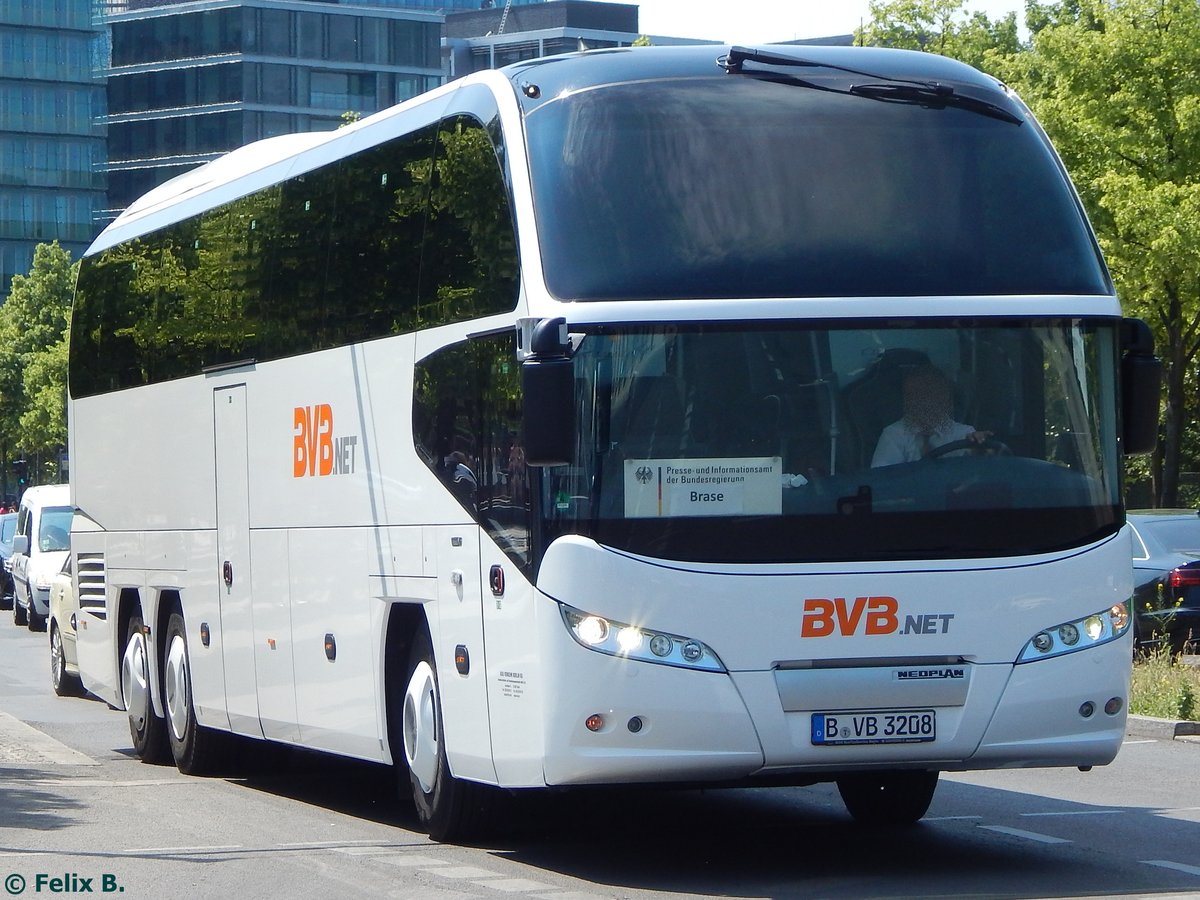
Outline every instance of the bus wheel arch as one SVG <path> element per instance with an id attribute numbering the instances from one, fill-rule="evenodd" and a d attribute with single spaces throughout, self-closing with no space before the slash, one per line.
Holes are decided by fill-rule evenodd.
<path id="1" fill-rule="evenodd" d="M 444 737 L 441 700 L 436 662 L 430 633 L 422 615 L 420 624 L 413 634 L 402 680 L 391 681 L 389 696 L 389 730 L 398 739 L 393 744 L 392 751 L 401 793 L 410 793 L 421 826 L 437 841 L 458 841 L 477 834 L 486 826 L 495 797 L 495 789 L 454 777 L 449 768 Z"/>

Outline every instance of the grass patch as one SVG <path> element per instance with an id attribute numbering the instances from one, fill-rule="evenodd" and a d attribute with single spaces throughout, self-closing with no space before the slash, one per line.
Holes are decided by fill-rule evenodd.
<path id="1" fill-rule="evenodd" d="M 1136 659 L 1133 669 L 1129 712 L 1135 714 L 1170 719 L 1200 721 L 1200 669 L 1184 664 L 1163 647 Z"/>

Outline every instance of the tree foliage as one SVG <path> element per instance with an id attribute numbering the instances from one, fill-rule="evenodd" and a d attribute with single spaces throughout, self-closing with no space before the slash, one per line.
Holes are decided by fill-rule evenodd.
<path id="1" fill-rule="evenodd" d="M 68 252 L 55 242 L 36 246 L 30 274 L 14 276 L 8 299 L 0 309 L 0 439 L 8 452 L 40 453 L 56 451 L 66 444 L 66 400 L 67 334 L 70 306 L 78 268 Z"/>
<path id="2" fill-rule="evenodd" d="M 871 0 L 869 6 L 871 20 L 856 33 L 856 43 L 870 45 L 931 52 L 955 58 L 981 69 L 988 70 L 993 55 L 1015 53 L 1020 47 L 1016 16 L 1013 12 L 992 22 L 983 12 L 967 13 L 964 0 Z"/>
<path id="3" fill-rule="evenodd" d="M 1029 5 L 1027 20 L 1034 30 L 1029 50 L 1009 59 L 1008 79 L 1028 101 L 1058 149 L 1081 194 L 1127 310 L 1146 319 L 1156 331 L 1158 352 L 1165 364 L 1165 411 L 1162 438 L 1153 459 L 1156 503 L 1170 507 L 1180 504 L 1179 476 L 1185 457 L 1185 423 L 1196 413 L 1195 367 L 1200 345 L 1200 6 L 1193 0 L 1071 0 L 1060 4 Z"/>

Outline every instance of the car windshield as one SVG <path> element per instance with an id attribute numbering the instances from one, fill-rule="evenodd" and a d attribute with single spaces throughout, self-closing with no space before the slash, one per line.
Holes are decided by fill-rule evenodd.
<path id="1" fill-rule="evenodd" d="M 38 547 L 42 552 L 69 550 L 69 537 L 73 514 L 73 507 L 67 507 L 48 507 L 42 510 L 38 528 Z"/>
<path id="2" fill-rule="evenodd" d="M 555 297 L 573 300 L 1056 294 L 1100 295 L 1110 293 L 1107 277 L 1066 176 L 1036 125 L 949 104 L 902 102 L 852 94 L 845 83 L 818 90 L 781 78 L 719 76 L 651 79 L 563 92 L 526 115 L 531 174 L 545 282 Z M 997 89 L 993 100 L 1016 107 Z"/>
<path id="3" fill-rule="evenodd" d="M 888 323 L 805 325 L 762 323 L 589 328 L 574 358 L 578 431 L 573 465 L 545 469 L 541 507 L 544 538 L 573 532 L 636 553 L 668 559 L 765 562 L 992 556 L 1058 550 L 1112 534 L 1121 522 L 1114 395 L 1115 335 L 1113 323 L 1052 319 L 1001 322 L 974 320 L 917 327 Z"/>

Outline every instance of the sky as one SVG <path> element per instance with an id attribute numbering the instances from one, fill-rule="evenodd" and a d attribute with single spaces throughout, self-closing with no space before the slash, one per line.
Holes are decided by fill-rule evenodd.
<path id="1" fill-rule="evenodd" d="M 868 0 L 624 0 L 639 5 L 639 29 L 642 34 L 717 40 L 730 43 L 761 43 L 850 33 L 868 18 Z M 1024 0 L 967 0 L 966 9 L 971 12 L 980 11 L 995 19 L 1009 12 L 1017 12 L 1018 24 L 1023 20 Z"/>

